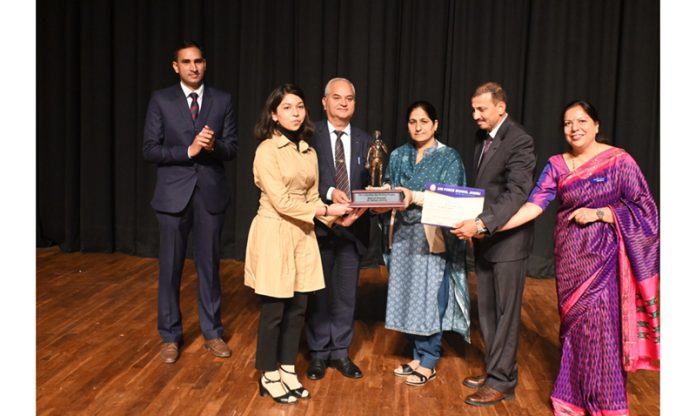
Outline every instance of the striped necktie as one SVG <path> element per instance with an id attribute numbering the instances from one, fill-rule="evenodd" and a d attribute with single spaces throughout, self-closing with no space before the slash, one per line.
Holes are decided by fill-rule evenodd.
<path id="1" fill-rule="evenodd" d="M 477 166 L 477 170 L 480 166 L 483 160 L 485 155 L 490 148 L 491 144 L 492 144 L 493 138 L 489 135 L 487 135 L 487 137 L 484 142 L 483 148 Z"/>
<path id="2" fill-rule="evenodd" d="M 194 92 L 193 92 L 188 95 L 191 97 L 192 101 L 190 106 L 190 110 L 192 118 L 194 121 L 197 119 L 199 112 L 199 106 L 197 101 L 198 95 L 198 94 Z"/>
<path id="3" fill-rule="evenodd" d="M 335 159 L 336 181 L 336 188 L 341 190 L 348 195 L 350 194 L 350 187 L 346 165 L 344 147 L 341 138 L 344 132 L 339 130 L 335 130 L 336 137 L 335 150 Z"/>

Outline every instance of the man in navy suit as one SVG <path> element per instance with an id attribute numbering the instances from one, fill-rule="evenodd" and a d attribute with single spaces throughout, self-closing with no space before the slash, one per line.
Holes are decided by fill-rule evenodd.
<path id="1" fill-rule="evenodd" d="M 235 156 L 237 148 L 236 121 L 230 94 L 203 84 L 206 64 L 202 49 L 195 42 L 185 42 L 175 53 L 172 65 L 181 80 L 178 84 L 153 92 L 147 111 L 144 130 L 143 153 L 145 161 L 157 164 L 157 182 L 151 204 L 159 221 L 160 237 L 158 299 L 158 330 L 163 343 L 160 355 L 164 363 L 173 363 L 177 360 L 182 340 L 182 322 L 179 304 L 181 276 L 185 258 L 189 231 L 193 228 L 194 257 L 198 278 L 198 312 L 201 329 L 205 339 L 205 347 L 218 357 L 228 357 L 232 354 L 223 339 L 223 329 L 220 315 L 221 293 L 219 274 L 220 242 L 225 210 L 231 200 L 222 162 L 231 160 Z"/>
<path id="2" fill-rule="evenodd" d="M 485 373 L 464 379 L 464 385 L 477 391 L 464 399 L 467 404 L 478 406 L 494 405 L 500 401 L 513 398 L 518 380 L 517 351 L 521 309 L 527 260 L 533 244 L 533 222 L 512 230 L 497 232 L 525 202 L 534 184 L 533 180 L 536 158 L 533 138 L 517 123 L 510 118 L 506 111 L 506 93 L 498 83 L 488 82 L 478 87 L 472 97 L 472 116 L 479 127 L 474 155 L 475 177 L 473 186 L 485 189 L 485 198 L 483 210 L 477 218 L 463 221 L 452 230 L 460 239 L 474 240 L 479 318 L 481 331 L 485 346 Z"/>
<path id="3" fill-rule="evenodd" d="M 306 324 L 306 340 L 312 357 L 306 374 L 310 379 L 317 380 L 324 377 L 327 366 L 333 367 L 349 378 L 362 378 L 362 371 L 349 359 L 348 350 L 353 334 L 354 315 L 361 256 L 366 252 L 369 245 L 369 219 L 364 215 L 350 227 L 334 226 L 331 230 L 317 221 L 315 229 L 320 249 L 326 289 L 318 291 L 310 299 Z M 365 188 L 368 184 L 368 173 L 364 166 L 371 140 L 368 134 L 350 123 L 355 109 L 355 88 L 349 80 L 342 78 L 334 78 L 327 83 L 322 101 L 327 119 L 315 123 L 316 130 L 311 143 L 316 150 L 319 164 L 319 192 L 325 203 L 350 203 L 350 190 Z"/>

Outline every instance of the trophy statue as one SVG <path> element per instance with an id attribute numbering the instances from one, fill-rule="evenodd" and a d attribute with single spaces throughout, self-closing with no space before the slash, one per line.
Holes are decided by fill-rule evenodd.
<path id="1" fill-rule="evenodd" d="M 386 160 L 388 153 L 388 148 L 381 139 L 381 133 L 378 129 L 373 134 L 374 139 L 369 148 L 366 160 L 365 168 L 370 172 L 370 186 L 375 187 L 380 187 L 383 185 L 382 181 L 383 173 L 383 166 Z"/>
<path id="2" fill-rule="evenodd" d="M 364 167 L 368 170 L 370 177 L 369 189 L 363 190 L 352 190 L 352 198 L 351 207 L 362 208 L 398 208 L 403 206 L 404 194 L 402 191 L 394 190 L 388 185 L 383 184 L 384 165 L 387 160 L 388 153 L 388 149 L 386 145 L 381 139 L 381 131 L 375 130 L 373 134 L 373 140 L 368 151 Z"/>

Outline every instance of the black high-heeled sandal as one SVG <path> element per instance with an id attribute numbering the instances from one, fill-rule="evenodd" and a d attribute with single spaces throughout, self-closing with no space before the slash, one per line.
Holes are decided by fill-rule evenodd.
<path id="1" fill-rule="evenodd" d="M 263 397 L 268 394 L 272 399 L 278 403 L 287 404 L 294 404 L 298 400 L 290 401 L 290 397 L 294 397 L 294 394 L 290 392 L 286 392 L 284 395 L 276 397 L 272 395 L 268 389 L 263 385 L 262 379 L 265 379 L 267 383 L 277 383 L 282 381 L 280 380 L 271 380 L 264 375 L 261 376 L 263 377 L 259 379 L 259 388 L 260 396 Z"/>
<path id="2" fill-rule="evenodd" d="M 308 390 L 303 387 L 302 384 L 299 388 L 293 389 L 291 389 L 283 380 L 283 384 L 288 391 L 297 398 L 308 399 L 310 398 L 310 394 Z M 284 369 L 283 369 L 281 365 L 280 370 L 285 373 L 297 376 L 296 372 L 291 372 Z M 281 380 L 282 382 L 282 378 L 281 376 Z"/>

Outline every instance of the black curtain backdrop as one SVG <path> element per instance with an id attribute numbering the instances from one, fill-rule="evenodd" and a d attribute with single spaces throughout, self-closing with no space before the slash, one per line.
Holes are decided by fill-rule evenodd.
<path id="1" fill-rule="evenodd" d="M 205 82 L 231 92 L 236 100 L 240 144 L 237 159 L 225 166 L 235 200 L 227 211 L 223 239 L 223 257 L 243 259 L 248 228 L 257 207 L 258 193 L 252 182 L 252 162 L 256 144 L 251 130 L 266 95 L 279 83 L 294 82 L 304 89 L 313 121 L 322 118 L 321 98 L 325 82 L 336 75 L 350 78 L 357 88 L 357 108 L 353 123 L 369 131 L 380 129 L 391 150 L 408 139 L 404 110 L 415 99 L 431 100 L 441 114 L 440 140 L 459 151 L 472 178 L 475 124 L 470 115 L 470 94 L 478 84 L 491 80 L 501 82 L 508 94 L 508 112 L 536 138 L 538 175 L 548 157 L 566 149 L 559 121 L 563 105 L 576 98 L 587 99 L 599 108 L 602 131 L 612 144 L 627 149 L 639 163 L 659 204 L 659 1 L 649 0 L 427 0 L 303 0 L 193 1 L 67 0 L 37 2 L 37 246 L 57 244 L 65 251 L 116 251 L 145 256 L 157 256 L 159 227 L 149 203 L 156 179 L 156 167 L 143 162 L 141 154 L 143 124 L 150 93 L 179 81 L 171 68 L 171 52 L 184 38 L 201 42 L 209 62 Z M 530 275 L 553 276 L 553 242 L 555 203 L 537 222 L 534 251 L 529 268 Z"/>

